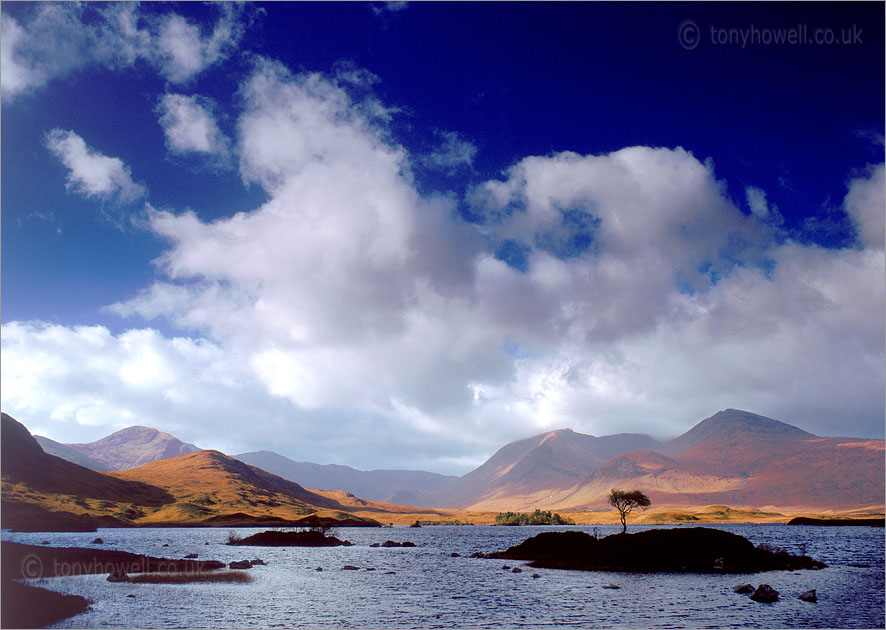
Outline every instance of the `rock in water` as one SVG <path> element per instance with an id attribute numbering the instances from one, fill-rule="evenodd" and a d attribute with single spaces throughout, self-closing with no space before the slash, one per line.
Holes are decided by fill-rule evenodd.
<path id="1" fill-rule="evenodd" d="M 192 553 L 184 556 L 185 559 L 194 559 L 198 558 L 198 554 L 194 553 Z"/>
<path id="2" fill-rule="evenodd" d="M 129 582 L 130 578 L 125 572 L 121 571 L 114 571 L 107 576 L 107 581 L 112 582 Z"/>
<path id="3" fill-rule="evenodd" d="M 234 569 L 249 569 L 253 566 L 249 560 L 245 560 L 243 561 L 235 561 L 228 564 L 229 568 Z"/>
<path id="4" fill-rule="evenodd" d="M 102 538 L 98 537 L 92 541 L 92 544 L 103 544 L 103 542 Z"/>
<path id="5" fill-rule="evenodd" d="M 768 584 L 760 584 L 750 597 L 752 600 L 765 603 L 771 603 L 777 601 L 779 597 L 779 593 Z"/>
<path id="6" fill-rule="evenodd" d="M 738 585 L 733 588 L 734 592 L 740 594 L 750 594 L 754 592 L 754 587 L 750 584 L 741 584 L 743 585 Z"/>
<path id="7" fill-rule="evenodd" d="M 804 601 L 813 603 L 817 602 L 817 598 L 816 589 L 812 589 L 799 595 L 798 598 Z"/>

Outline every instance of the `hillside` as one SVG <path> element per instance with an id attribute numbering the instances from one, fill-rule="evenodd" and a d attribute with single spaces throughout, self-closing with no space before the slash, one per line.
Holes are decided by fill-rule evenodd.
<path id="1" fill-rule="evenodd" d="M 183 442 L 174 436 L 150 427 L 133 426 L 121 430 L 94 442 L 82 444 L 78 443 L 62 445 L 104 465 L 109 470 L 124 470 L 159 460 L 193 452 L 200 450 L 197 446 Z"/>
<path id="2" fill-rule="evenodd" d="M 438 505 L 476 510 L 522 510 L 542 504 L 575 484 L 576 480 L 584 478 L 610 457 L 628 451 L 658 447 L 659 443 L 649 436 L 637 434 L 622 434 L 600 437 L 577 433 L 569 429 L 560 429 L 510 443 L 501 448 L 483 464 L 438 493 L 435 498 Z"/>
<path id="3" fill-rule="evenodd" d="M 238 460 L 263 469 L 306 487 L 324 490 L 344 490 L 368 500 L 425 507 L 433 507 L 435 494 L 459 478 L 422 471 L 396 470 L 384 470 L 362 471 L 346 466 L 330 464 L 324 465 L 306 462 L 297 462 L 271 451 L 256 451 L 233 456 Z"/>
<path id="4" fill-rule="evenodd" d="M 0 466 L 2 473 L 2 527 L 17 527 L 45 518 L 46 510 L 82 514 L 101 515 L 123 520 L 152 509 L 157 509 L 174 501 L 172 495 L 160 488 L 135 480 L 123 480 L 79 466 L 55 456 L 46 454 L 24 426 L 13 418 L 4 413 L 2 419 Z"/>
<path id="5" fill-rule="evenodd" d="M 156 461 L 136 468 L 110 473 L 115 478 L 145 483 L 164 489 L 174 496 L 175 502 L 153 513 L 142 521 L 199 520 L 220 514 L 241 512 L 257 516 L 273 516 L 296 519 L 315 512 L 319 509 L 340 509 L 339 503 L 326 497 L 313 493 L 294 483 L 213 450 L 207 450 Z"/>

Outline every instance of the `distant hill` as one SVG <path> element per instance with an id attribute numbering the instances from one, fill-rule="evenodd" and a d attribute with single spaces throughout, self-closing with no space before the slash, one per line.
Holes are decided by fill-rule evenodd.
<path id="1" fill-rule="evenodd" d="M 482 465 L 439 492 L 435 498 L 440 506 L 479 510 L 517 510 L 528 509 L 546 501 L 574 485 L 577 480 L 584 478 L 610 457 L 629 451 L 659 447 L 660 443 L 645 434 L 621 434 L 599 437 L 577 433 L 569 429 L 560 429 L 510 443 L 500 449 Z"/>
<path id="2" fill-rule="evenodd" d="M 132 426 L 113 433 L 102 439 L 89 443 L 60 444 L 54 441 L 51 446 L 58 451 L 58 456 L 95 469 L 89 462 L 97 462 L 107 470 L 125 470 L 159 460 L 201 450 L 197 446 L 183 442 L 174 436 L 150 427 Z M 75 461 L 70 451 L 87 456 L 87 460 Z M 63 448 L 58 449 L 55 444 Z"/>
<path id="3" fill-rule="evenodd" d="M 108 471 L 112 470 L 109 466 L 92 458 L 77 450 L 65 444 L 57 442 L 43 436 L 35 435 L 33 436 L 45 453 L 59 457 L 68 461 L 87 468 L 98 471 Z"/>
<path id="4" fill-rule="evenodd" d="M 579 482 L 558 495 L 540 503 L 541 508 L 604 508 L 610 488 L 639 488 L 651 497 L 654 506 L 694 506 L 716 504 L 744 507 L 774 507 L 782 509 L 818 511 L 831 510 L 881 510 L 884 503 L 884 441 L 852 438 L 819 437 L 788 424 L 744 411 L 728 409 L 702 421 L 687 432 L 651 451 L 628 452 L 609 459 Z"/>
<path id="5" fill-rule="evenodd" d="M 345 490 L 368 500 L 422 507 L 434 507 L 436 493 L 456 481 L 458 477 L 442 475 L 423 471 L 395 470 L 384 470 L 362 471 L 347 466 L 330 464 L 326 465 L 294 461 L 271 451 L 258 451 L 234 455 L 236 459 L 273 473 L 308 488 L 324 490 Z"/>

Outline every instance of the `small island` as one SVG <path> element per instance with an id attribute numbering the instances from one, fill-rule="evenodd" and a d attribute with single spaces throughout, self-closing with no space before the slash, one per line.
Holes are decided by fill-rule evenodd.
<path id="1" fill-rule="evenodd" d="M 342 541 L 334 536 L 328 535 L 326 528 L 312 528 L 308 530 L 292 531 L 271 530 L 260 532 L 244 538 L 240 537 L 234 533 L 230 534 L 226 544 L 234 546 L 278 546 L 320 547 L 353 546 L 350 541 Z"/>
<path id="2" fill-rule="evenodd" d="M 599 539 L 580 531 L 542 533 L 504 551 L 487 554 L 489 558 L 520 560 L 530 560 L 530 567 L 595 571 L 706 573 L 751 573 L 774 570 L 820 569 L 827 565 L 806 556 L 794 556 L 782 550 L 764 545 L 756 547 L 744 537 L 721 530 L 697 527 L 698 528 L 656 529 L 629 534 L 621 533 Z"/>
<path id="3" fill-rule="evenodd" d="M 573 524 L 572 520 L 564 518 L 559 514 L 537 509 L 532 513 L 505 512 L 497 514 L 494 521 L 495 525 L 515 526 L 534 525 L 560 525 Z"/>

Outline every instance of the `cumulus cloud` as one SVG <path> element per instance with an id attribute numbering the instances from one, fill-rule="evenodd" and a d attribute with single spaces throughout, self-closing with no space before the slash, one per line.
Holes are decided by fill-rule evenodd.
<path id="1" fill-rule="evenodd" d="M 228 139 L 219 129 L 212 114 L 213 106 L 211 101 L 194 95 L 189 97 L 179 94 L 165 94 L 160 100 L 157 109 L 160 124 L 164 130 L 167 146 L 173 153 L 196 153 L 223 158 L 229 153 Z"/>
<path id="2" fill-rule="evenodd" d="M 844 209 L 851 218 L 856 228 L 860 244 L 864 247 L 883 250 L 884 246 L 884 234 L 886 227 L 884 192 L 886 188 L 886 177 L 884 177 L 884 164 L 872 167 L 869 177 L 860 177 L 852 180 L 849 185 L 849 191 L 844 202 Z"/>
<path id="3" fill-rule="evenodd" d="M 67 182 L 68 189 L 88 198 L 109 199 L 113 198 L 121 202 L 133 202 L 146 194 L 145 188 L 132 180 L 130 169 L 119 158 L 106 156 L 89 147 L 83 139 L 73 131 L 66 131 L 59 129 L 54 129 L 46 134 L 45 145 L 68 169 Z"/>
<path id="4" fill-rule="evenodd" d="M 778 225 L 782 224 L 784 220 L 777 207 L 778 206 L 768 204 L 766 192 L 756 187 L 750 186 L 746 188 L 746 197 L 749 209 L 754 216 L 763 221 Z"/>
<path id="5" fill-rule="evenodd" d="M 141 58 L 172 83 L 185 83 L 207 68 L 229 56 L 236 48 L 249 22 L 242 17 L 249 9 L 234 3 L 218 4 L 220 15 L 209 31 L 173 12 L 160 15 L 146 11 L 136 3 L 111 3 L 107 5 L 64 3 L 41 3 L 33 8 L 25 19 L 19 21 L 4 13 L 2 19 L 2 88 L 6 101 L 39 88 L 54 78 L 65 76 L 78 69 L 95 64 L 112 69 L 130 68 Z"/>
<path id="6" fill-rule="evenodd" d="M 885 256 L 873 222 L 882 208 L 882 165 L 850 182 L 844 208 L 861 235 L 856 248 L 827 249 L 784 240 L 763 210 L 765 192 L 749 194 L 759 212 L 742 212 L 729 198 L 710 165 L 681 148 L 630 147 L 604 155 L 559 154 L 525 157 L 495 179 L 471 189 L 467 202 L 480 224 L 459 222 L 452 198 L 421 196 L 409 171 L 410 155 L 341 80 L 314 73 L 294 75 L 278 64 L 260 59 L 244 83 L 234 151 L 242 180 L 262 186 L 269 199 L 255 210 L 208 222 L 193 212 L 149 209 L 149 228 L 169 244 L 157 262 L 159 278 L 140 295 L 110 307 L 122 317 L 166 320 L 195 338 L 168 338 L 150 329 L 111 335 L 108 331 L 22 323 L 4 324 L 3 405 L 50 424 L 53 418 L 131 424 L 124 410 L 149 425 L 152 418 L 177 418 L 228 437 L 229 449 L 272 448 L 298 458 L 371 467 L 405 466 L 462 473 L 507 441 L 563 425 L 594 434 L 641 430 L 669 438 L 721 408 L 740 407 L 782 419 L 818 433 L 882 434 Z M 48 388 L 72 395 L 43 396 Z M 181 436 L 207 446 L 198 434 Z"/>

